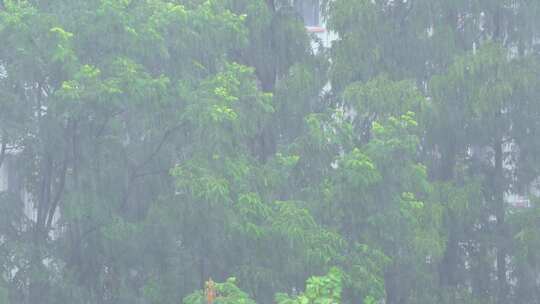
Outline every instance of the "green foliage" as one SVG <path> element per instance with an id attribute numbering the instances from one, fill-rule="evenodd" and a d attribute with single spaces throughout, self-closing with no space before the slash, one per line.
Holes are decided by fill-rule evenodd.
<path id="1" fill-rule="evenodd" d="M 201 286 L 210 277 L 218 278 L 216 303 L 363 303 L 367 304 L 538 303 L 540 250 L 538 207 L 531 186 L 539 178 L 540 80 L 538 1 L 436 0 L 394 1 L 346 0 L 320 1 L 328 31 L 322 37 L 338 36 L 329 49 L 320 48 L 309 36 L 290 0 L 151 0 L 28 1 L 0 0 L 0 166 L 0 201 L 0 303 L 131 303 L 174 303 L 199 304 L 205 301 Z M 517 193 L 533 202 L 530 208 L 509 207 L 506 196 Z"/>
<path id="2" fill-rule="evenodd" d="M 232 304 L 236 303 L 241 304 L 255 304 L 256 302 L 250 299 L 248 295 L 237 287 L 235 278 L 228 278 L 225 282 L 221 283 L 217 283 L 215 288 L 217 293 L 214 303 L 219 304 Z M 187 296 L 183 300 L 183 304 L 197 304 L 205 302 L 204 293 L 199 291 Z"/>
<path id="3" fill-rule="evenodd" d="M 306 283 L 306 288 L 304 292 L 297 296 L 291 297 L 285 294 L 277 294 L 275 299 L 278 304 L 324 304 L 341 303 L 342 286 L 342 272 L 337 268 L 332 268 L 326 276 L 314 277 L 309 278 Z"/>

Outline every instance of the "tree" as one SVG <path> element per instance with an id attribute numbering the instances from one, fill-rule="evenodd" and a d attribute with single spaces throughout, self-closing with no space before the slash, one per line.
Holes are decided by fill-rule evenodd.
<path id="1" fill-rule="evenodd" d="M 206 281 L 216 279 L 214 303 L 456 303 L 538 303 L 536 275 L 538 269 L 537 206 L 519 210 L 506 204 L 508 193 L 519 193 L 535 202 L 530 187 L 538 178 L 539 82 L 538 16 L 540 7 L 535 1 L 478 0 L 470 1 L 388 1 L 348 0 L 320 1 L 329 29 L 339 36 L 329 50 L 315 46 L 290 0 L 156 0 L 24 1 L 0 0 L 0 55 L 0 165 L 10 168 L 8 187 L 0 192 L 0 301 L 15 303 L 144 303 L 201 302 Z"/>

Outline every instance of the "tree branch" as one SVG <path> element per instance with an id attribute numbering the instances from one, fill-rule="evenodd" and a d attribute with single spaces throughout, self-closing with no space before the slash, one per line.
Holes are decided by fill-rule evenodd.
<path id="1" fill-rule="evenodd" d="M 138 171 L 149 163 L 160 151 L 168 138 L 184 124 L 179 124 L 167 130 L 162 137 L 158 145 L 150 155 L 139 165 L 134 169 L 132 176 L 136 175 Z"/>
<path id="2" fill-rule="evenodd" d="M 133 169 L 127 181 L 127 187 L 121 206 L 122 210 L 126 206 L 131 190 L 131 186 L 134 180 L 141 176 L 138 172 L 154 159 L 154 158 L 161 150 L 164 145 L 168 139 L 172 134 L 183 126 L 183 123 L 181 123 L 167 130 L 163 135 L 160 141 L 157 146 L 149 156 L 143 161 Z"/>
<path id="3" fill-rule="evenodd" d="M 65 153 L 60 174 L 60 179 L 58 187 L 55 192 L 51 206 L 48 213 L 48 217 L 46 223 L 46 231 L 50 231 L 52 227 L 52 222 L 57 209 L 61 198 L 64 191 L 68 165 L 69 157 L 69 149 L 67 144 L 66 146 Z M 69 128 L 70 123 L 67 127 Z"/>

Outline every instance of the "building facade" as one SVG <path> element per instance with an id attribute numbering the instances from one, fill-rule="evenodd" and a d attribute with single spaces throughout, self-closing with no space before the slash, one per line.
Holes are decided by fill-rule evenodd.
<path id="1" fill-rule="evenodd" d="M 332 42 L 337 39 L 337 35 L 327 29 L 325 16 L 322 13 L 321 4 L 321 0 L 293 0 L 293 6 L 304 22 L 306 29 L 313 37 L 313 47 L 315 52 L 318 46 L 317 41 L 319 41 L 324 47 L 329 48 Z"/>

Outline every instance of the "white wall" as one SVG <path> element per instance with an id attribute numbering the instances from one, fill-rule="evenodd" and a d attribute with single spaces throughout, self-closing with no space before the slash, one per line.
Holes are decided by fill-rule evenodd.
<path id="1" fill-rule="evenodd" d="M 1 167 L 0 168 L 0 192 L 2 191 L 6 191 L 8 187 L 8 175 L 6 162 L 4 161 Z"/>
<path id="2" fill-rule="evenodd" d="M 337 34 L 331 31 L 329 31 L 324 25 L 320 27 L 306 27 L 307 31 L 316 38 L 316 39 L 321 41 L 323 46 L 326 48 L 330 48 L 332 44 L 332 42 L 338 38 Z M 318 46 L 315 41 L 313 41 L 312 46 L 314 48 L 315 52 Z"/>

